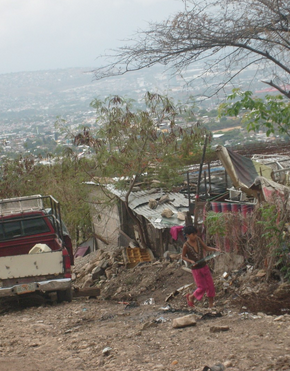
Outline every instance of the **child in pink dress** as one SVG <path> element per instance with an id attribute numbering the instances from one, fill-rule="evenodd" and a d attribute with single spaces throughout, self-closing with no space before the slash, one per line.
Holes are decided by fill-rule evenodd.
<path id="1" fill-rule="evenodd" d="M 194 307 L 194 298 L 200 301 L 205 293 L 207 294 L 210 309 L 213 307 L 213 299 L 215 295 L 215 289 L 213 281 L 210 270 L 205 261 L 200 263 L 196 264 L 195 263 L 200 260 L 204 257 L 204 251 L 220 251 L 219 249 L 207 246 L 197 235 L 197 229 L 193 226 L 189 226 L 184 228 L 184 233 L 187 239 L 183 246 L 182 255 L 182 259 L 187 262 L 194 265 L 191 267 L 192 271 L 193 277 L 197 287 L 195 291 L 191 294 L 186 295 L 188 305 Z"/>

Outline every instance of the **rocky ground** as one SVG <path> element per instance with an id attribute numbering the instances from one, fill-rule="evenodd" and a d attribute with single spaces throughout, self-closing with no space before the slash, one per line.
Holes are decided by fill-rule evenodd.
<path id="1" fill-rule="evenodd" d="M 290 370 L 290 318 L 289 285 L 275 280 L 266 283 L 264 271 L 254 271 L 244 266 L 226 274 L 214 273 L 214 277 L 217 293 L 215 310 L 208 310 L 206 299 L 194 308 L 189 308 L 186 303 L 185 294 L 193 289 L 191 274 L 182 267 L 179 261 L 174 259 L 142 264 L 130 269 L 124 266 L 119 250 L 114 249 L 109 252 L 96 252 L 82 258 L 77 258 L 74 270 L 74 287 L 100 287 L 101 295 L 95 298 L 83 297 L 74 298 L 72 302 L 57 304 L 54 300 L 44 301 L 37 297 L 33 297 L 16 302 L 3 302 L 0 307 L 0 371 L 23 371 L 130 370 L 148 371 L 154 370 L 199 371 L 220 363 L 228 370 Z M 174 328 L 177 318 L 184 317 L 192 325 Z"/>

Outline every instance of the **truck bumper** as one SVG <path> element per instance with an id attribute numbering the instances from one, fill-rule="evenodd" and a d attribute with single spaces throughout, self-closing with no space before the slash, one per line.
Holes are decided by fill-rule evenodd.
<path id="1" fill-rule="evenodd" d="M 66 290 L 72 287 L 72 283 L 71 278 L 63 278 L 61 279 L 55 279 L 30 283 L 20 284 L 14 285 L 10 287 L 0 288 L 0 297 L 16 296 L 19 295 L 37 291 L 44 292 L 59 291 Z"/>

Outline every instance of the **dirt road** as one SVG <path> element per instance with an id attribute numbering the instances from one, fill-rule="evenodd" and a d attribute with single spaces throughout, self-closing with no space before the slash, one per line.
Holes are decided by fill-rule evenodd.
<path id="1" fill-rule="evenodd" d="M 145 370 L 202 370 L 205 365 L 211 366 L 219 361 L 227 365 L 227 370 L 290 370 L 290 319 L 289 315 L 279 316 L 255 315 L 230 311 L 222 313 L 222 317 L 201 318 L 208 310 L 196 310 L 197 325 L 178 329 L 172 328 L 172 319 L 188 314 L 187 308 L 174 311 L 162 310 L 160 305 L 142 305 L 125 309 L 126 305 L 92 299 L 88 300 L 78 299 L 71 303 L 25 308 L 10 308 L 9 312 L 0 316 L 1 337 L 0 344 L 0 371 L 65 371 L 84 370 L 88 371 L 103 370 Z M 211 332 L 213 327 L 228 326 L 229 331 Z"/>
<path id="2" fill-rule="evenodd" d="M 248 309 L 232 305 L 231 300 L 222 293 L 217 283 L 217 298 L 215 312 L 209 312 L 206 301 L 198 304 L 194 310 L 187 307 L 183 292 L 166 303 L 165 299 L 172 290 L 193 281 L 189 274 L 171 265 L 160 267 L 144 267 L 131 272 L 125 271 L 117 277 L 106 283 L 102 290 L 103 296 L 96 299 L 76 298 L 71 303 L 53 304 L 46 303 L 31 307 L 26 301 L 25 306 L 16 303 L 0 307 L 0 371 L 94 371 L 98 370 L 147 371 L 155 370 L 202 371 L 205 365 L 211 366 L 219 362 L 227 366 L 226 370 L 245 371 L 290 370 L 290 315 L 268 315 L 261 313 L 251 313 Z M 195 312 L 196 325 L 182 328 L 172 328 L 173 319 L 184 316 Z M 130 302 L 129 307 L 124 300 Z M 215 326 L 217 332 L 212 332 Z"/>

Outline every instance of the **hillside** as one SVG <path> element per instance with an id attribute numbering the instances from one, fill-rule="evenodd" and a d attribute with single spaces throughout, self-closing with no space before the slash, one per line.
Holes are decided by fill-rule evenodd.
<path id="1" fill-rule="evenodd" d="M 120 269 L 116 276 L 100 281 L 101 295 L 97 298 L 76 298 L 70 303 L 57 304 L 53 302 L 37 301 L 35 297 L 0 307 L 0 323 L 3 333 L 0 344 L 1 371 L 56 371 L 102 370 L 147 371 L 161 370 L 168 371 L 198 371 L 209 370 L 204 366 L 212 366 L 220 362 L 227 371 L 271 371 L 290 370 L 290 360 L 289 356 L 290 340 L 289 291 L 284 293 L 284 302 L 281 295 L 283 291 L 276 288 L 290 287 L 276 282 L 267 285 L 263 273 L 249 270 L 245 267 L 236 274 L 229 272 L 233 279 L 233 283 L 226 286 L 221 274 L 214 274 L 217 295 L 216 306 L 213 311 L 208 311 L 206 299 L 193 308 L 188 307 L 184 296 L 189 288 L 165 301 L 168 296 L 182 286 L 193 283 L 191 274 L 183 270 L 177 262 L 159 261 L 129 269 Z M 77 258 L 75 271 L 76 277 L 100 258 L 100 251 L 81 258 Z M 175 319 L 189 315 L 195 320 L 195 325 L 179 328 L 173 328 Z M 265 292 L 272 297 L 272 304 L 280 302 L 280 312 L 273 312 L 273 307 L 269 307 Z M 105 253 L 116 257 L 115 250 L 108 249 Z M 74 285 L 81 285 L 81 280 L 77 278 Z M 261 305 L 253 308 L 254 303 Z"/>

